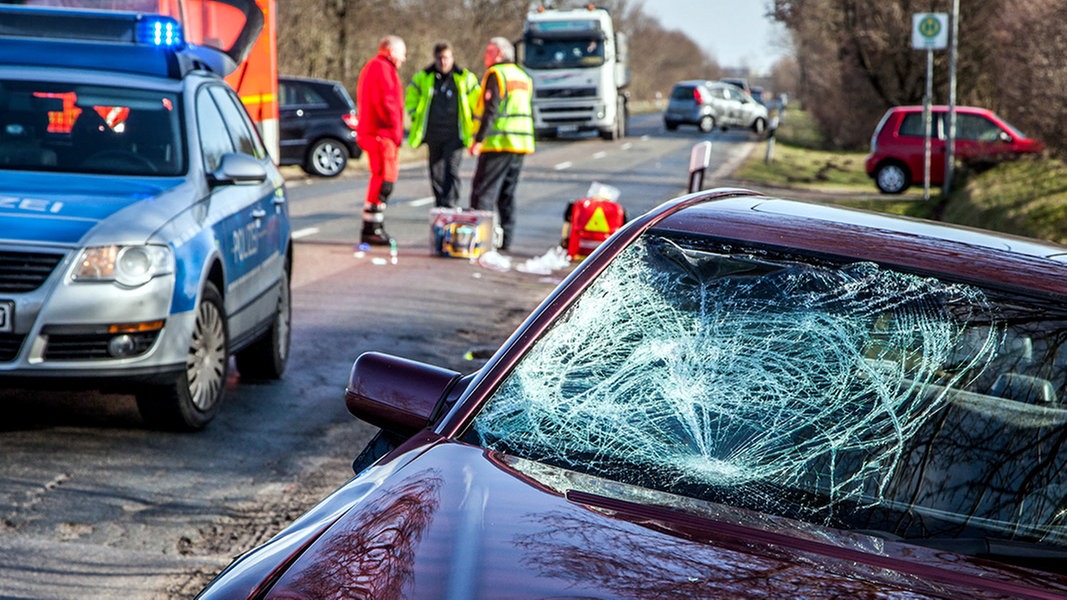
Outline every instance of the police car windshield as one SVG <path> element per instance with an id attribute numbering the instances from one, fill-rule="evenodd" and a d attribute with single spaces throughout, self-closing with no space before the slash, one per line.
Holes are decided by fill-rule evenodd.
<path id="1" fill-rule="evenodd" d="M 172 93 L 106 86 L 18 80 L 0 80 L 0 169 L 144 176 L 169 176 L 185 173 L 185 160 L 182 142 L 179 98 Z"/>

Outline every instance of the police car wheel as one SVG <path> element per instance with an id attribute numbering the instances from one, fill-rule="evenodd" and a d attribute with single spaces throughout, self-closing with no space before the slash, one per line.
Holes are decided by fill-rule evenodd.
<path id="1" fill-rule="evenodd" d="M 349 158 L 348 152 L 344 145 L 332 139 L 321 139 L 314 143 L 308 153 L 304 168 L 308 174 L 326 177 L 333 177 L 339 175 L 344 169 Z"/>
<path id="2" fill-rule="evenodd" d="M 229 338 L 221 294 L 213 284 L 206 283 L 197 311 L 193 334 L 190 340 L 185 369 L 173 383 L 145 388 L 136 395 L 140 415 L 149 426 L 160 429 L 184 431 L 199 430 L 206 426 L 217 414 L 223 398 L 228 373 L 229 355 Z"/>
<path id="3" fill-rule="evenodd" d="M 279 284 L 279 292 L 275 314 L 271 328 L 249 346 L 235 354 L 237 369 L 243 379 L 277 380 L 281 378 L 286 366 L 289 353 L 291 334 L 291 299 L 288 273 L 283 271 Z"/>

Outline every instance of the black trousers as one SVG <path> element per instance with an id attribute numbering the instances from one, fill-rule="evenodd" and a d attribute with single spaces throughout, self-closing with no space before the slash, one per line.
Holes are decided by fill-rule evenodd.
<path id="1" fill-rule="evenodd" d="M 454 208 L 458 206 L 461 186 L 460 173 L 460 167 L 465 149 L 461 141 L 457 139 L 442 143 L 428 143 L 429 156 L 428 161 L 431 185 L 436 207 L 447 207 Z"/>
<path id="2" fill-rule="evenodd" d="M 525 155 L 507 152 L 486 152 L 479 155 L 472 183 L 471 208 L 478 210 L 496 210 L 503 233 L 502 250 L 508 250 L 513 237 L 515 222 L 515 200 L 517 187 Z"/>

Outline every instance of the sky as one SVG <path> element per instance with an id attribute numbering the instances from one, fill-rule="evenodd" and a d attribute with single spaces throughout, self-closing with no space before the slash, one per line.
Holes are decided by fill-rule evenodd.
<path id="1" fill-rule="evenodd" d="M 644 0 L 644 13 L 656 17 L 666 29 L 681 30 L 708 52 L 723 68 L 738 67 L 749 67 L 756 75 L 769 73 L 772 66 L 786 51 L 782 46 L 784 28 L 764 16 L 768 2 L 764 0 Z"/>

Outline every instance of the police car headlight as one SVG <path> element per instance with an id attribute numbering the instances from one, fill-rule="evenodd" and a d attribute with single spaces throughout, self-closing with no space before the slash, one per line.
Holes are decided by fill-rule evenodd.
<path id="1" fill-rule="evenodd" d="M 158 276 L 174 272 L 174 258 L 171 250 L 168 246 L 148 245 L 137 246 L 103 246 L 84 249 L 73 278 L 79 281 L 114 281 L 124 286 L 133 287 L 139 286 Z"/>

